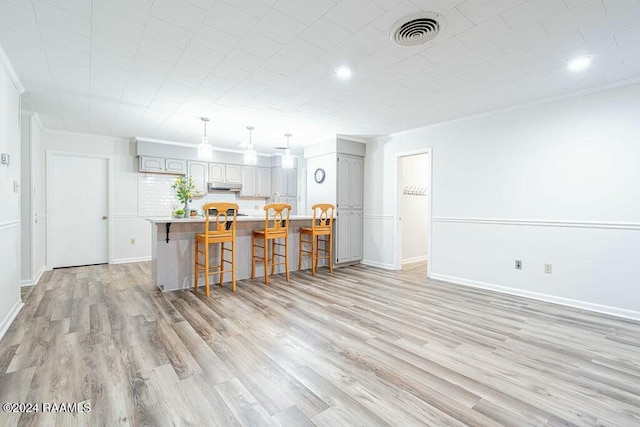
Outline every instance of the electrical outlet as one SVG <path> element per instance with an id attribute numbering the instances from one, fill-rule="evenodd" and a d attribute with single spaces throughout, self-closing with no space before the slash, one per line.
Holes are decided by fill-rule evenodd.
<path id="1" fill-rule="evenodd" d="M 131 238 L 130 240 L 130 244 L 133 245 L 135 245 L 135 238 Z"/>
<path id="2" fill-rule="evenodd" d="M 515 269 L 523 270 L 522 269 L 522 261 L 520 260 L 515 260 Z"/>
<path id="3" fill-rule="evenodd" d="M 544 272 L 547 274 L 552 274 L 552 264 L 544 264 Z"/>
<path id="4" fill-rule="evenodd" d="M 261 206 L 257 205 L 254 205 L 254 210 L 259 210 L 259 207 Z"/>

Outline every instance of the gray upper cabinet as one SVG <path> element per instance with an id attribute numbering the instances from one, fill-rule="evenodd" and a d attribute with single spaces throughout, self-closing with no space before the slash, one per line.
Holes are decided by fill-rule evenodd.
<path id="1" fill-rule="evenodd" d="M 164 172 L 164 167 L 165 159 L 160 157 L 140 156 L 139 159 L 139 170 L 145 172 Z"/>
<path id="2" fill-rule="evenodd" d="M 256 183 L 257 190 L 257 196 L 262 197 L 271 197 L 271 183 L 270 168 L 257 167 L 257 185 Z"/>
<path id="3" fill-rule="evenodd" d="M 276 192 L 282 197 L 292 197 L 297 196 L 297 169 L 284 169 L 280 167 L 276 167 L 272 169 L 271 182 L 272 187 L 271 192 L 272 194 Z"/>
<path id="4" fill-rule="evenodd" d="M 230 164 L 225 164 L 225 174 L 224 181 L 228 183 L 242 183 L 241 176 L 241 171 L 242 167 L 240 165 Z"/>
<path id="5" fill-rule="evenodd" d="M 165 172 L 168 173 L 182 174 L 186 174 L 187 169 L 186 160 L 179 159 L 175 159 L 165 158 Z"/>
<path id="6" fill-rule="evenodd" d="M 209 163 L 209 175 L 208 180 L 211 182 L 225 182 L 225 164 L 219 163 Z"/>
<path id="7" fill-rule="evenodd" d="M 187 163 L 188 175 L 192 177 L 196 191 L 196 196 L 204 196 L 207 191 L 208 169 L 208 163 L 204 162 L 200 162 L 188 161 Z"/>
<path id="8" fill-rule="evenodd" d="M 241 170 L 242 188 L 240 194 L 242 196 L 252 197 L 253 196 L 257 196 L 257 174 L 256 167 L 248 166 L 243 166 Z"/>
<path id="9" fill-rule="evenodd" d="M 209 163 L 209 182 L 241 183 L 241 166 L 233 164 L 213 163 Z"/>
<path id="10" fill-rule="evenodd" d="M 357 156 L 353 156 L 341 154 L 338 158 L 338 170 L 337 201 L 339 209 L 363 209 L 363 176 L 364 158 Z"/>
<path id="11" fill-rule="evenodd" d="M 139 156 L 139 171 L 142 172 L 165 173 L 169 174 L 184 175 L 187 169 L 186 160 L 149 156 Z"/>
<path id="12" fill-rule="evenodd" d="M 271 172 L 269 168 L 249 166 L 243 166 L 241 169 L 242 188 L 240 194 L 241 196 L 250 197 L 270 197 L 271 193 Z"/>

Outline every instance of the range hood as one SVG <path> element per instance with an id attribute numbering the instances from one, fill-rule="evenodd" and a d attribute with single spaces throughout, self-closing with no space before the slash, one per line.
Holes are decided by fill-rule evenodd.
<path id="1" fill-rule="evenodd" d="M 208 192 L 224 191 L 229 192 L 240 192 L 242 188 L 242 183 L 234 183 L 212 182 L 208 182 L 207 187 Z"/>

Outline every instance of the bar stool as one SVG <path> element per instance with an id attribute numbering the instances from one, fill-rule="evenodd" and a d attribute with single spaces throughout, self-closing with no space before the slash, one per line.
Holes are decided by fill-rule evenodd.
<path id="1" fill-rule="evenodd" d="M 275 275 L 275 265 L 285 265 L 286 280 L 289 281 L 288 258 L 288 245 L 289 217 L 291 209 L 290 204 L 278 203 L 264 205 L 265 215 L 264 230 L 254 230 L 252 234 L 252 264 L 251 279 L 255 278 L 255 266 L 256 262 L 260 262 L 264 263 L 265 283 L 268 287 L 269 282 L 268 273 L 268 264 L 271 263 L 271 274 Z M 276 253 L 276 247 L 284 247 L 284 255 Z M 264 256 L 260 257 L 257 254 L 257 248 L 262 248 Z M 276 263 L 276 257 L 284 258 L 284 262 Z M 268 247 L 271 239 L 271 258 L 269 258 L 269 251 Z M 262 239 L 264 246 L 259 246 L 257 240 Z M 284 239 L 284 244 L 276 242 L 276 239 Z"/>
<path id="2" fill-rule="evenodd" d="M 203 268 L 205 276 L 205 293 L 208 298 L 210 293 L 209 282 L 209 274 L 219 274 L 219 283 L 221 287 L 223 283 L 224 273 L 232 273 L 232 291 L 236 291 L 235 255 L 236 237 L 236 220 L 239 207 L 234 203 L 213 202 L 205 204 L 203 207 L 205 214 L 205 228 L 204 233 L 195 233 L 195 272 L 194 289 L 198 290 L 198 281 L 199 271 Z M 210 266 L 209 259 L 210 249 L 210 245 L 220 243 L 220 266 Z M 225 259 L 225 252 L 231 252 L 231 261 Z M 224 268 L 225 264 L 231 264 L 231 270 L 225 270 Z M 205 259 L 201 263 L 199 257 L 201 253 Z M 225 243 L 231 243 L 230 248 L 225 248 Z M 200 244 L 204 244 L 204 250 L 200 250 Z"/>
<path id="3" fill-rule="evenodd" d="M 335 206 L 331 204 L 317 204 L 312 206 L 313 216 L 311 228 L 300 228 L 299 262 L 297 270 L 301 270 L 303 257 L 310 257 L 312 274 L 315 276 L 319 259 L 328 259 L 329 272 L 333 273 L 332 258 L 332 228 L 335 210 Z M 304 250 L 302 246 L 306 243 L 311 245 L 311 251 Z M 310 236 L 312 240 L 303 240 L 304 235 Z M 326 243 L 325 249 L 320 248 L 320 242 Z M 329 236 L 321 240 L 320 236 Z M 321 256 L 320 252 L 326 254 Z"/>

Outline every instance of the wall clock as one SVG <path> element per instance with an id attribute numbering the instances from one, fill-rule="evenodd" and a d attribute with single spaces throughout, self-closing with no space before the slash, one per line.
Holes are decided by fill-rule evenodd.
<path id="1" fill-rule="evenodd" d="M 317 183 L 321 183 L 324 181 L 325 177 L 325 170 L 321 168 L 317 168 L 314 174 L 314 178 Z"/>

